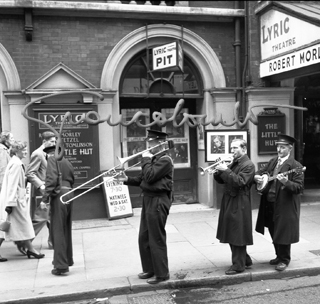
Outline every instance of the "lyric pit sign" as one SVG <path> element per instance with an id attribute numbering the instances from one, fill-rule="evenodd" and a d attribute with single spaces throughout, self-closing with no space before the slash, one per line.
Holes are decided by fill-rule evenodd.
<path id="1" fill-rule="evenodd" d="M 171 43 L 157 47 L 153 48 L 152 51 L 152 55 L 153 69 L 154 71 L 159 70 L 170 70 L 179 69 L 183 72 L 183 51 L 181 46 L 179 42 L 177 41 Z"/>

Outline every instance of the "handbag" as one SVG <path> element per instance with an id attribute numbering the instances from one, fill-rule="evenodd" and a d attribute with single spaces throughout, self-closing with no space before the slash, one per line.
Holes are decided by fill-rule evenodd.
<path id="1" fill-rule="evenodd" d="M 8 219 L 8 215 L 6 220 L 1 222 L 0 225 L 0 230 L 4 232 L 8 232 L 10 228 L 11 224 L 11 223 Z"/>
<path id="2" fill-rule="evenodd" d="M 60 192 L 62 184 L 62 173 L 61 173 L 59 165 L 57 159 L 56 161 L 57 169 L 58 173 L 57 184 L 54 190 L 52 191 L 51 196 L 56 197 Z"/>

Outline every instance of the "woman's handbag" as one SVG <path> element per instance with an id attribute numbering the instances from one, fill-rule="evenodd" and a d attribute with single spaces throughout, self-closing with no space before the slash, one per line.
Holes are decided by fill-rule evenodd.
<path id="1" fill-rule="evenodd" d="M 0 230 L 4 232 L 8 232 L 10 228 L 11 223 L 8 219 L 8 215 L 7 218 L 5 221 L 0 222 Z"/>

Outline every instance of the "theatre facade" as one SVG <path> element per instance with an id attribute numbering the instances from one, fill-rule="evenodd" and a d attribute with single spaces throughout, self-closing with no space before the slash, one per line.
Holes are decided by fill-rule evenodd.
<path id="1" fill-rule="evenodd" d="M 100 186 L 102 173 L 116 167 L 124 160 L 127 175 L 136 175 L 139 171 L 138 158 L 129 158 L 147 148 L 144 139 L 148 128 L 167 132 L 176 147 L 168 152 L 173 157 L 175 169 L 174 180 L 175 204 L 200 203 L 219 209 L 222 190 L 207 172 L 202 176 L 200 167 L 206 168 L 221 156 L 228 153 L 229 140 L 238 136 L 245 136 L 249 143 L 249 155 L 258 168 L 275 154 L 274 138 L 280 130 L 300 139 L 295 154 L 306 162 L 314 152 L 308 148 L 315 139 L 307 139 L 310 133 L 306 127 L 315 123 L 318 108 L 315 93 L 311 99 L 311 91 L 315 88 L 317 60 L 316 35 L 304 35 L 315 41 L 300 41 L 298 30 L 301 22 L 308 24 L 307 32 L 318 29 L 318 21 L 295 12 L 284 4 L 266 1 L 94 1 L 52 1 L 32 0 L 24 2 L 6 0 L 0 2 L 0 74 L 1 130 L 11 130 L 16 139 L 28 141 L 30 155 L 41 143 L 40 133 L 48 129 L 48 125 L 61 133 L 65 148 L 65 155 L 75 167 L 77 194 L 74 211 L 75 219 L 103 218 L 107 216 L 106 197 Z M 141 206 L 140 188 L 129 187 L 132 208 Z M 217 135 L 223 140 L 223 150 L 216 152 L 214 145 Z M 306 99 L 312 112 L 296 110 L 289 106 L 306 107 Z M 258 195 L 252 189 L 253 205 L 257 207 Z M 250 108 L 253 115 L 251 120 L 246 119 Z M 177 63 L 170 66 L 173 54 Z"/>
<path id="2" fill-rule="evenodd" d="M 320 175 L 319 159 L 320 151 L 320 125 L 319 121 L 320 109 L 320 46 L 319 42 L 320 32 L 320 1 L 261 1 L 255 9 L 255 13 L 260 21 L 260 47 L 261 51 L 260 66 L 260 77 L 270 87 L 274 87 L 278 90 L 292 88 L 292 93 L 288 95 L 288 105 L 306 108 L 304 111 L 294 110 L 287 115 L 291 122 L 287 131 L 298 140 L 295 149 L 295 158 L 307 168 L 305 175 L 305 185 L 306 191 L 311 190 L 315 193 L 319 189 Z"/>

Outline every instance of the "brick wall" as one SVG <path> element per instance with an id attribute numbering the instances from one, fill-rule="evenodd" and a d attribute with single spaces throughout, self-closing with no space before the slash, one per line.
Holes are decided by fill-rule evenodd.
<path id="1" fill-rule="evenodd" d="M 33 16 L 33 40 L 29 42 L 25 40 L 24 23 L 24 16 L 0 15 L 0 27 L 4 29 L 1 35 L 1 42 L 13 59 L 20 75 L 22 88 L 24 89 L 61 61 L 94 85 L 100 88 L 100 77 L 105 62 L 113 47 L 125 36 L 139 27 L 145 26 L 148 20 L 135 20 L 125 19 L 121 20 L 97 18 L 66 17 L 38 16 Z M 185 22 L 181 25 L 202 37 L 214 50 L 222 63 L 227 80 L 227 86 L 235 86 L 234 57 L 234 23 L 217 23 Z"/>

